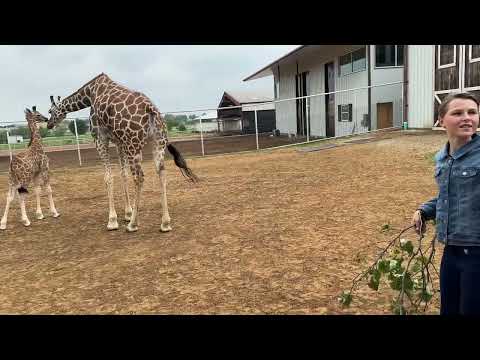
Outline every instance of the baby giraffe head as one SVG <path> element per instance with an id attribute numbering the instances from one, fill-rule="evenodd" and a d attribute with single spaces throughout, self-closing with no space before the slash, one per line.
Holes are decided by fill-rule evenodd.
<path id="1" fill-rule="evenodd" d="M 36 110 L 36 106 L 33 106 L 31 110 L 27 108 L 25 109 L 25 113 L 27 122 L 32 123 L 43 122 L 47 122 L 48 120 L 49 119 Z"/>

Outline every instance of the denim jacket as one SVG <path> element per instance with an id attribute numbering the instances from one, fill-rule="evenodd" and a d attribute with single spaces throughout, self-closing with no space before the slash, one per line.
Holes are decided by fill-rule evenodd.
<path id="1" fill-rule="evenodd" d="M 436 219 L 437 238 L 441 242 L 448 245 L 471 246 L 480 246 L 480 136 L 474 134 L 471 141 L 460 148 L 449 157 L 448 150 L 449 143 L 435 155 L 435 178 L 439 188 L 439 192 L 437 197 L 423 204 L 419 208 L 424 212 L 425 220 Z"/>

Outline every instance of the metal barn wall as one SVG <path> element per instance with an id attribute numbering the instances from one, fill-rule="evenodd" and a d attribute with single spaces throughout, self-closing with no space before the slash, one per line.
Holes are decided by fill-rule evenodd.
<path id="1" fill-rule="evenodd" d="M 309 95 L 321 93 L 325 93 L 325 63 L 318 64 L 315 58 L 307 58 L 299 64 L 299 72 L 308 71 L 308 83 L 307 94 Z M 324 137 L 326 133 L 325 118 L 325 96 L 318 96 L 309 98 L 310 114 L 310 136 L 319 136 Z"/>
<path id="2" fill-rule="evenodd" d="M 371 92 L 371 119 L 372 129 L 377 129 L 377 103 L 384 103 L 393 102 L 393 126 L 402 126 L 402 84 L 397 84 L 395 85 L 391 85 L 379 87 L 372 87 Z M 404 66 L 379 68 L 375 68 L 375 45 L 370 46 L 371 52 L 371 86 L 388 83 L 403 81 Z"/>
<path id="3" fill-rule="evenodd" d="M 335 94 L 335 136 L 342 136 L 369 130 L 368 128 L 362 125 L 363 114 L 368 114 L 368 92 L 365 88 L 364 90 L 351 91 Z M 366 69 L 358 72 L 339 76 L 339 56 L 335 60 L 335 91 L 351 89 L 360 87 L 364 87 L 368 85 L 368 74 L 367 70 L 369 65 L 367 59 Z M 352 121 L 339 121 L 338 105 L 345 105 L 348 104 L 352 104 L 353 108 Z"/>
<path id="4" fill-rule="evenodd" d="M 281 133 L 288 134 L 296 134 L 296 103 L 294 99 L 293 101 L 286 101 L 275 104 L 276 122 L 276 126 L 280 131 Z M 295 84 L 296 64 L 290 65 L 280 65 L 280 74 L 279 97 L 277 100 L 286 99 L 295 97 Z M 278 73 L 274 72 L 275 80 L 278 79 Z"/>
<path id="5" fill-rule="evenodd" d="M 433 107 L 434 81 L 433 77 L 434 69 L 434 45 L 409 45 L 408 54 L 408 126 L 411 128 L 432 128 L 434 120 Z"/>

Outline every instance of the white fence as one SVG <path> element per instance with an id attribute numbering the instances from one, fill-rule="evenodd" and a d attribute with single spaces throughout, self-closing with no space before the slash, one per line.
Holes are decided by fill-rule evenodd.
<path id="1" fill-rule="evenodd" d="M 188 156 L 202 156 L 220 153 L 267 149 L 320 141 L 327 139 L 366 133 L 383 128 L 401 128 L 404 120 L 403 81 L 383 84 L 289 98 L 240 106 L 163 112 L 163 116 L 180 114 L 196 119 L 199 133 L 171 131 L 169 135 L 170 141 L 176 143 L 182 153 Z M 201 116 L 208 112 L 226 110 L 230 111 L 238 108 L 238 117 L 208 119 L 208 128 L 212 130 L 216 127 L 212 124 L 216 122 L 218 131 L 207 131 Z M 74 122 L 76 148 L 79 165 L 83 165 L 82 152 L 94 147 L 92 141 L 78 136 L 75 118 L 66 118 Z M 274 125 L 267 131 L 263 132 L 266 112 L 268 108 L 275 108 Z M 238 130 L 225 134 L 226 122 L 237 122 L 230 128 Z M 52 147 L 56 140 L 45 138 L 44 148 Z M 58 138 L 58 145 L 65 145 L 65 138 Z M 16 145 L 12 144 L 9 152 L 11 157 Z"/>

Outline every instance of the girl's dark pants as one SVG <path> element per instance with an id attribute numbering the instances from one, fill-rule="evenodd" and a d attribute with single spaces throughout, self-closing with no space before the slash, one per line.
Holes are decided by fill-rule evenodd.
<path id="1" fill-rule="evenodd" d="M 440 278 L 441 302 L 440 315 L 480 315 L 480 247 L 470 247 L 447 245 L 444 249 L 444 253 L 441 261 Z"/>

